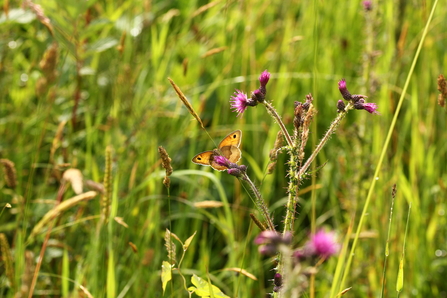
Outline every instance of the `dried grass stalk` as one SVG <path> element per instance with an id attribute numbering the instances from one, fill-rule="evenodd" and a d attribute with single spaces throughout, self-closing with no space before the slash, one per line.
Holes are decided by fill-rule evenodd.
<path id="1" fill-rule="evenodd" d="M 75 206 L 81 202 L 91 200 L 98 194 L 94 191 L 90 191 L 71 198 L 62 202 L 46 213 L 44 217 L 39 221 L 33 229 L 30 235 L 28 240 L 30 243 L 34 241 L 34 237 L 41 232 L 41 231 L 50 221 L 58 216 L 63 212 L 70 208 Z"/>
<path id="2" fill-rule="evenodd" d="M 174 82 L 172 79 L 168 78 L 168 79 L 176 92 L 178 96 L 185 106 L 189 111 L 192 116 L 199 122 L 202 128 L 204 128 L 204 125 L 198 114 L 195 111 L 192 106 L 189 102 L 185 95 L 184 95 L 180 89 Z"/>

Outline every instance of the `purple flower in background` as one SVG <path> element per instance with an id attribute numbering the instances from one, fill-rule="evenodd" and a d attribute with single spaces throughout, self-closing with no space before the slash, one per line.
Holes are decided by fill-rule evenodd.
<path id="1" fill-rule="evenodd" d="M 273 243 L 278 243 L 281 241 L 282 237 L 283 236 L 279 233 L 275 231 L 268 230 L 264 230 L 266 231 L 263 231 L 255 238 L 254 243 L 260 245 L 260 244 Z"/>
<path id="2" fill-rule="evenodd" d="M 307 250 L 313 254 L 313 255 L 317 255 L 324 258 L 327 258 L 333 255 L 337 254 L 340 249 L 340 245 L 337 243 L 335 233 L 333 232 L 326 232 L 323 230 L 319 230 L 316 234 L 312 235 L 310 240 L 307 242 L 305 250 Z"/>
<path id="3" fill-rule="evenodd" d="M 266 255 L 274 255 L 278 251 L 278 246 L 282 244 L 287 245 L 291 244 L 292 238 L 292 233 L 287 233 L 283 236 L 282 234 L 275 231 L 265 230 L 258 235 L 254 241 L 256 245 L 257 244 L 261 246 L 258 249 L 261 254 Z"/>
<path id="4" fill-rule="evenodd" d="M 363 1 L 363 3 L 362 3 L 365 10 L 367 11 L 371 11 L 372 9 L 372 1 Z"/>

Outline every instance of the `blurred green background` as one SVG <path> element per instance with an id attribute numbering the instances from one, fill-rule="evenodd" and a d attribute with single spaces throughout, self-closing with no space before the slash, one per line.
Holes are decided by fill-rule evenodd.
<path id="1" fill-rule="evenodd" d="M 351 223 L 355 229 L 391 120 L 434 1 L 372 1 L 372 9 L 367 11 L 361 1 L 135 1 L 1 1 L 0 25 L 0 157 L 14 162 L 18 186 L 11 188 L 0 178 L 1 213 L 0 232 L 5 234 L 11 248 L 13 272 L 8 275 L 4 265 L 0 270 L 0 297 L 28 297 L 39 254 L 45 251 L 34 290 L 34 297 L 88 297 L 78 286 L 82 285 L 95 297 L 161 297 L 160 264 L 168 258 L 163 238 L 167 227 L 183 241 L 197 231 L 181 265 L 189 287 L 192 273 L 210 280 L 231 297 L 265 297 L 272 289 L 272 261 L 259 255 L 253 241 L 259 230 L 251 224 L 249 213 L 257 212 L 246 191 L 235 177 L 190 163 L 193 155 L 216 146 L 178 99 L 167 78 L 173 79 L 200 115 L 215 143 L 234 129 L 242 129 L 242 161 L 268 203 L 281 231 L 287 194 L 286 155 L 281 155 L 273 175 L 265 174 L 278 128 L 262 106 L 248 109 L 241 118 L 229 110 L 229 98 L 237 88 L 249 94 L 258 87 L 258 77 L 265 68 L 271 73 L 267 96 L 291 131 L 294 101 L 301 101 L 311 92 L 318 111 L 311 132 L 307 157 L 337 114 L 336 103 L 341 97 L 336 83 L 344 77 L 352 94 L 366 94 L 370 102 L 378 103 L 380 115 L 371 115 L 363 111 L 351 111 L 315 162 L 316 166 L 324 165 L 303 185 L 296 223 L 294 245 L 301 245 L 308 239 L 312 189 L 317 197 L 316 226 L 333 229 L 344 238 Z M 386 295 L 396 295 L 396 282 L 409 204 L 412 204 L 405 250 L 404 286 L 400 297 L 446 297 L 447 243 L 446 239 L 447 153 L 446 109 L 438 106 L 437 76 L 445 72 L 447 60 L 447 7 L 444 2 L 437 7 L 413 75 L 374 192 L 361 236 L 349 273 L 347 297 L 379 297 L 384 282 Z M 69 208 L 40 230 L 32 243 L 29 234 L 46 213 L 54 208 L 64 168 L 79 168 L 84 178 L 101 183 L 106 173 L 106 147 L 111 148 L 111 220 L 101 228 L 101 196 Z M 335 257 L 320 266 L 314 288 L 317 297 L 328 297 L 337 261 Z M 162 183 L 164 176 L 157 147 L 164 146 L 172 159 L 173 172 L 169 193 Z M 382 281 L 393 184 L 397 184 L 385 281 Z M 164 297 L 187 297 L 181 277 L 175 273 Z M 194 203 L 206 200 L 224 201 L 224 207 L 210 209 L 197 208 Z M 243 268 L 257 277 L 256 281 L 225 268 Z M 76 195 L 70 188 L 63 195 L 63 201 Z M 127 227 L 112 218 L 121 216 Z M 181 256 L 181 246 L 177 241 L 177 256 Z M 3 265 L 8 254 L 2 250 Z M 13 208 L 2 208 L 8 202 Z"/>

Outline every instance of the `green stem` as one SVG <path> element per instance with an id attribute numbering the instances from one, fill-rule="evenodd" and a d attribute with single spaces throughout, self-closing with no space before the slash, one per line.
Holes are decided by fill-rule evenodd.
<path id="1" fill-rule="evenodd" d="M 270 115 L 274 118 L 280 127 L 281 131 L 282 131 L 287 143 L 291 148 L 293 145 L 292 139 L 280 117 L 274 108 L 269 102 L 265 101 L 263 103 L 265 106 Z"/>
<path id="2" fill-rule="evenodd" d="M 309 158 L 307 159 L 305 163 L 298 172 L 297 175 L 298 180 L 301 180 L 303 176 L 306 172 L 309 167 L 314 160 L 317 155 L 321 150 L 330 138 L 330 137 L 336 130 L 341 121 L 346 115 L 349 110 L 353 109 L 353 104 L 349 102 L 346 106 L 344 111 L 340 112 L 333 122 L 331 124 L 328 130 Z"/>
<path id="3" fill-rule="evenodd" d="M 247 182 L 250 187 L 256 198 L 256 204 L 259 210 L 264 217 L 270 230 L 275 231 L 275 228 L 272 220 L 267 206 L 261 195 L 261 194 L 257 188 L 245 172 L 244 172 L 242 176 L 242 179 Z"/>

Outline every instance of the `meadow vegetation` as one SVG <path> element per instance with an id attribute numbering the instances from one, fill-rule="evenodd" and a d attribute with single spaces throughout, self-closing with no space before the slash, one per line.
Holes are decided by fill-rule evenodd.
<path id="1" fill-rule="evenodd" d="M 230 98 L 237 89 L 248 94 L 259 87 L 259 75 L 266 69 L 270 74 L 265 99 L 274 106 L 288 131 L 293 132 L 296 101 L 304 102 L 311 93 L 315 112 L 304 152 L 307 159 L 338 114 L 339 82 L 344 78 L 351 93 L 367 95 L 367 102 L 377 103 L 379 115 L 351 109 L 314 160 L 300 186 L 291 247 L 302 247 L 317 230 L 335 231 L 341 249 L 336 256 L 310 264 L 302 297 L 334 297 L 347 288 L 346 297 L 447 297 L 447 205 L 447 109 L 438 90 L 438 76 L 447 72 L 447 6 L 433 1 L 279 1 L 152 1 L 148 0 L 36 1 L 1 0 L 0 105 L 0 247 L 0 297 L 189 297 L 186 289 L 200 282 L 210 282 L 231 298 L 265 297 L 274 290 L 275 260 L 260 253 L 254 241 L 261 231 L 250 217 L 251 213 L 263 222 L 250 187 L 225 171 L 221 172 L 190 162 L 197 153 L 215 148 L 221 139 L 237 129 L 242 131 L 240 164 L 247 166 L 246 172 L 261 194 L 279 232 L 284 230 L 289 178 L 287 149 L 281 150 L 274 170 L 269 174 L 270 155 L 280 127 L 263 106 L 250 107 L 239 116 L 230 109 Z M 178 86 L 202 121 L 203 127 L 180 100 L 168 77 Z M 173 264 L 172 280 L 162 289 L 162 264 Z M 165 182 L 167 157 L 159 152 L 160 145 L 168 152 L 173 172 Z"/>

